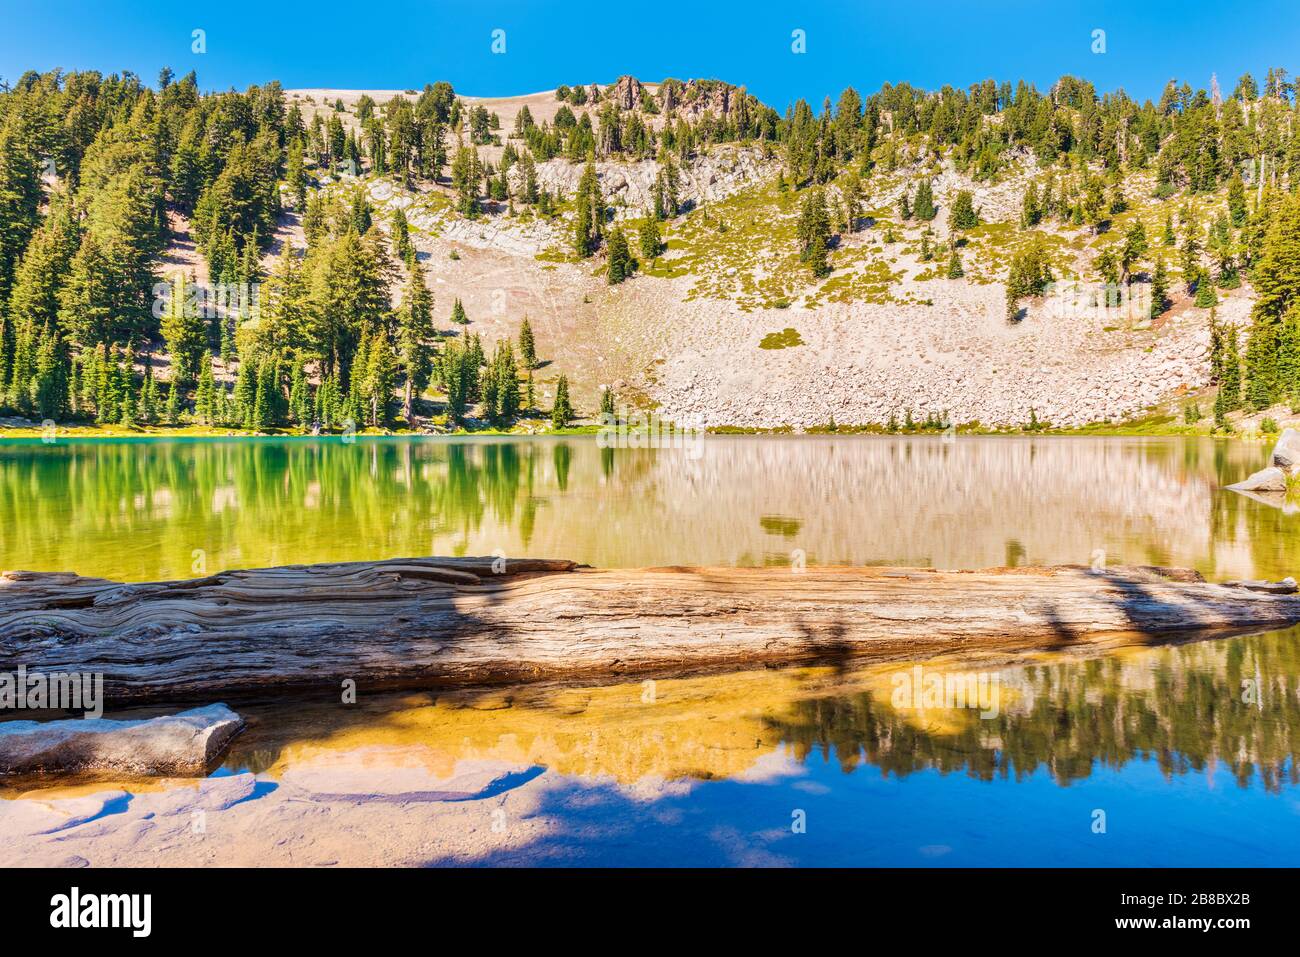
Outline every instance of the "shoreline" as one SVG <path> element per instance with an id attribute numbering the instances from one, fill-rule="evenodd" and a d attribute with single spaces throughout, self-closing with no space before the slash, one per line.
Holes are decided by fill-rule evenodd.
<path id="1" fill-rule="evenodd" d="M 0 448 L 7 444 L 56 444 L 67 441 L 165 441 L 232 440 L 325 440 L 405 438 L 444 439 L 495 438 L 516 439 L 581 437 L 599 435 L 603 426 L 591 424 L 556 430 L 537 431 L 489 429 L 442 432 L 402 429 L 359 431 L 350 435 L 289 430 L 263 432 L 197 427 L 145 427 L 125 429 L 117 426 L 84 426 L 60 427 L 52 441 L 40 427 L 0 427 Z M 1084 437 L 1174 437 L 1235 439 L 1256 443 L 1276 440 L 1288 423 L 1282 423 L 1278 432 L 1235 430 L 1227 433 L 1195 427 L 1136 422 L 1127 424 L 1031 429 L 957 426 L 953 434 L 958 436 L 997 437 L 1079 436 Z M 759 428 L 721 426 L 705 429 L 703 435 L 721 437 L 898 437 L 945 437 L 942 430 L 920 428 L 891 430 L 878 424 L 840 425 L 798 430 L 789 427 Z"/>

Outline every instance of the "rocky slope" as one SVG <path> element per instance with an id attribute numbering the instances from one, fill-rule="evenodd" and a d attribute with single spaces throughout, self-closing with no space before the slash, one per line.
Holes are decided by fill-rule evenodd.
<path id="1" fill-rule="evenodd" d="M 837 237 L 830 277 L 816 281 L 796 256 L 793 231 L 800 196 L 776 188 L 780 159 L 759 147 L 718 146 L 703 152 L 680 170 L 685 214 L 664 227 L 667 251 L 628 282 L 612 288 L 604 282 L 602 257 L 577 262 L 570 253 L 570 211 L 549 220 L 500 208 L 472 221 L 453 212 L 445 184 L 406 193 L 384 181 L 366 181 L 376 207 L 405 206 L 435 294 L 439 318 L 460 297 L 484 341 L 515 334 L 525 316 L 532 322 L 548 365 L 537 373 L 543 400 L 561 372 L 574 382 L 580 410 L 594 410 L 602 386 L 672 419 L 705 425 L 767 428 L 880 423 L 934 412 L 952 422 L 1017 427 L 1033 417 L 1061 427 L 1120 421 L 1154 409 L 1181 414 L 1184 398 L 1208 385 L 1208 310 L 1193 308 L 1173 270 L 1173 309 L 1155 325 L 1103 309 L 1059 309 L 1054 301 L 1030 301 L 1022 323 L 1006 323 L 1003 290 L 1010 254 L 1023 239 L 1016 223 L 1025 186 L 1042 172 L 1024 155 L 993 182 L 974 182 L 945 160 L 907 155 L 899 169 L 871 176 L 864 229 Z M 947 215 L 958 190 L 971 190 L 983 223 L 961 249 L 966 276 L 946 279 L 946 262 L 927 261 L 921 251 L 922 224 L 898 221 L 897 197 L 925 177 L 932 180 L 940 215 L 929 226 L 934 243 L 948 239 Z M 1170 205 L 1149 201 L 1153 184 L 1139 176 L 1124 184 L 1133 204 L 1105 237 L 1084 229 L 1045 230 L 1058 279 L 1092 279 L 1096 252 L 1136 220 L 1157 237 Z M 597 163 L 602 192 L 636 248 L 635 230 L 651 199 L 659 164 L 650 160 Z M 723 84 L 646 86 L 625 77 L 601 94 L 635 104 L 646 93 L 681 110 L 723 110 L 737 89 Z M 551 92 L 479 101 L 498 113 L 505 137 L 521 104 L 542 120 L 557 103 Z M 556 158 L 538 165 L 539 184 L 561 198 L 573 194 L 583 166 Z M 1219 317 L 1244 327 L 1253 296 L 1248 287 L 1220 295 Z M 770 349 L 764 339 L 789 328 L 798 344 Z M 311 91 L 318 103 L 360 96 L 359 91 Z M 1195 200 L 1203 217 L 1222 206 L 1221 196 Z"/>

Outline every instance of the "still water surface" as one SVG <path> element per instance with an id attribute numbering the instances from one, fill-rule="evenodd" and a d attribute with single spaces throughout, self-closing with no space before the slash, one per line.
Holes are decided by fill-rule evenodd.
<path id="1" fill-rule="evenodd" d="M 659 682 L 649 706 L 639 685 L 375 697 L 348 711 L 332 703 L 254 706 L 225 767 L 276 775 L 322 754 L 386 748 L 447 772 L 461 759 L 521 762 L 544 768 L 546 835 L 528 846 L 488 853 L 481 862 L 904 864 L 1241 864 L 1300 865 L 1300 802 L 1295 755 L 1300 744 L 1300 629 L 1218 641 L 962 664 L 998 675 L 999 713 L 901 706 L 892 695 L 901 665 L 769 670 Z M 1210 578 L 1279 577 L 1300 571 L 1300 515 L 1222 489 L 1265 463 L 1266 447 L 1205 439 L 1055 438 L 709 438 L 698 460 L 671 450 L 603 450 L 591 439 L 127 442 L 0 445 L 0 565 L 147 581 L 230 567 L 427 554 L 504 554 L 571 558 L 602 566 L 786 563 L 798 549 L 809 562 L 957 567 L 1104 560 L 1191 566 Z M 806 829 L 792 830 L 794 812 L 803 812 Z"/>

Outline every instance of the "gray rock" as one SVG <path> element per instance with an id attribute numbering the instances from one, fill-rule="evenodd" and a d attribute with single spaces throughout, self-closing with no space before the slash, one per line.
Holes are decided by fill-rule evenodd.
<path id="1" fill-rule="evenodd" d="M 0 724 L 0 773 L 98 771 L 143 775 L 202 775 L 215 762 L 231 739 L 245 726 L 242 718 L 221 703 L 172 715 L 142 720 L 74 719 L 45 722 L 16 721 Z"/>
<path id="2" fill-rule="evenodd" d="M 1253 474 L 1241 482 L 1232 484 L 1227 487 L 1235 491 L 1250 492 L 1285 492 L 1287 488 L 1287 473 L 1277 466 L 1271 466 Z"/>
<path id="3" fill-rule="evenodd" d="M 1300 432 L 1292 428 L 1287 428 L 1283 432 L 1273 450 L 1270 461 L 1271 465 L 1282 470 L 1288 476 L 1297 474 L 1300 469 Z"/>
<path id="4" fill-rule="evenodd" d="M 1290 595 L 1297 593 L 1297 585 L 1295 579 L 1290 576 L 1278 582 L 1273 582 L 1265 580 L 1231 580 L 1224 583 L 1227 587 L 1232 587 L 1272 594 Z"/>

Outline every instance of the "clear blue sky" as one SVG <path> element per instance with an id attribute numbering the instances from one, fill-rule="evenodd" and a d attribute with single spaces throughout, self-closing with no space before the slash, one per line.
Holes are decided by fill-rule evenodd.
<path id="1" fill-rule="evenodd" d="M 550 89 L 561 83 L 610 82 L 623 72 L 645 79 L 715 77 L 743 85 L 779 110 L 802 95 L 816 106 L 851 83 L 866 94 L 889 80 L 934 88 L 948 81 L 960 87 L 987 77 L 1031 80 L 1043 88 L 1064 72 L 1088 77 L 1104 92 L 1122 86 L 1136 99 L 1156 98 L 1170 76 L 1206 88 L 1215 70 L 1226 94 L 1246 69 L 1261 75 L 1270 64 L 1300 73 L 1300 3 L 1266 0 L 1255 3 L 1149 0 L 1075 2 L 974 0 L 796 3 L 765 0 L 606 2 L 432 0 L 297 4 L 284 0 L 179 3 L 169 0 L 118 2 L 0 0 L 0 76 L 11 81 L 28 69 L 130 69 L 152 84 L 164 64 L 180 75 L 196 69 L 202 89 L 225 89 L 278 78 L 286 87 L 413 88 L 444 78 L 463 94 L 491 96 Z M 206 30 L 207 53 L 191 53 L 191 31 Z M 791 53 L 791 33 L 805 30 L 807 53 Z M 506 53 L 491 53 L 492 30 L 505 30 Z M 1092 53 L 1092 30 L 1105 30 L 1106 53 Z"/>

